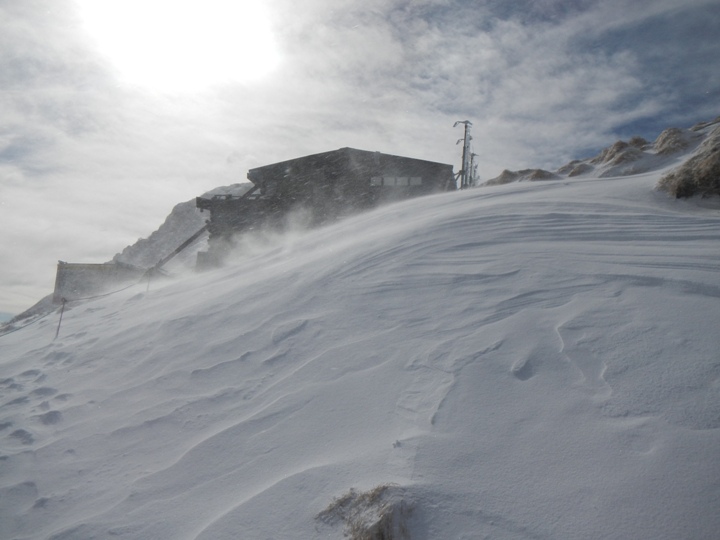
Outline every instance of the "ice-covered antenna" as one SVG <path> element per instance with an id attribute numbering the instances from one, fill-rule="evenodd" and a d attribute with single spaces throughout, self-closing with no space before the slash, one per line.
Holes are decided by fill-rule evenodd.
<path id="1" fill-rule="evenodd" d="M 471 153 L 470 162 L 470 186 L 475 187 L 478 181 L 477 175 L 477 171 L 478 165 L 475 161 L 475 157 L 479 154 Z"/>
<path id="2" fill-rule="evenodd" d="M 460 173 L 461 181 L 460 189 L 464 189 L 470 186 L 470 177 L 472 173 L 472 169 L 468 161 L 470 157 L 470 142 L 472 138 L 470 134 L 470 128 L 472 124 L 468 119 L 463 121 L 456 121 L 453 126 L 454 128 L 459 124 L 465 124 L 464 133 L 464 138 L 459 140 L 464 141 L 463 145 L 462 162 Z"/>

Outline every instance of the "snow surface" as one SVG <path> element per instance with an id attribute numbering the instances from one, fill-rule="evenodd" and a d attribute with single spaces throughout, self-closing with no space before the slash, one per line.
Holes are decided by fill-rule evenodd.
<path id="1" fill-rule="evenodd" d="M 365 490 L 391 483 L 410 509 L 407 526 L 411 539 L 712 539 L 720 532 L 720 250 L 719 207 L 674 200 L 652 189 L 664 170 L 623 178 L 583 178 L 506 185 L 428 197 L 388 206 L 322 229 L 248 241 L 242 256 L 220 270 L 137 287 L 66 310 L 57 340 L 58 312 L 0 339 L 0 539 L 155 539 L 182 540 L 343 538 L 342 526 L 316 517 L 351 488 Z"/>

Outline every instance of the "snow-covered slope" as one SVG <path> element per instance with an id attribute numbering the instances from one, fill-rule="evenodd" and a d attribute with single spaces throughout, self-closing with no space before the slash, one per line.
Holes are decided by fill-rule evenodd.
<path id="1" fill-rule="evenodd" d="M 670 128 L 664 130 L 652 144 L 640 137 L 633 137 L 628 142 L 620 140 L 603 150 L 596 156 L 582 160 L 573 160 L 553 172 L 537 169 L 528 169 L 517 171 L 504 170 L 499 176 L 484 183 L 485 186 L 499 185 L 520 181 L 550 180 L 565 177 L 592 177 L 609 178 L 633 175 L 654 171 L 682 161 L 704 141 L 720 128 L 720 117 L 711 121 L 699 123 L 688 129 Z"/>
<path id="2" fill-rule="evenodd" d="M 57 340 L 58 313 L 0 338 L 0 539 L 274 539 L 343 538 L 344 520 L 358 527 L 392 507 L 394 538 L 431 539 L 714 538 L 720 528 L 720 362 L 717 323 L 720 318 L 720 209 L 672 199 L 652 189 L 663 170 L 627 178 L 601 179 L 589 177 L 514 184 L 428 197 L 389 206 L 322 229 L 247 242 L 244 255 L 224 269 L 125 291 L 66 310 Z"/>
<path id="3" fill-rule="evenodd" d="M 658 187 L 678 198 L 696 196 L 706 197 L 713 196 L 720 196 L 720 122 L 718 122 L 713 129 L 704 139 L 691 158 L 687 160 L 679 167 L 666 174 L 660 179 Z"/>

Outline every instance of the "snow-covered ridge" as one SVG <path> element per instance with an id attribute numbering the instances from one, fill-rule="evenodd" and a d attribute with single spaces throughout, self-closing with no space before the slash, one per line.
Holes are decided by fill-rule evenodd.
<path id="1" fill-rule="evenodd" d="M 60 322 L 56 313 L 0 339 L 0 538 L 69 540 L 73 539 L 186 540 L 336 538 L 371 538 L 380 532 L 414 540 L 474 538 L 712 538 L 719 529 L 720 367 L 717 322 L 720 316 L 718 211 L 693 199 L 678 201 L 652 189 L 668 168 L 616 179 L 589 176 L 497 186 L 427 197 L 387 206 L 326 227 L 249 241 L 246 253 L 221 270 L 134 288 L 72 307 Z"/>
<path id="2" fill-rule="evenodd" d="M 596 156 L 581 160 L 574 160 L 551 172 L 540 169 L 528 169 L 517 171 L 505 170 L 499 176 L 484 183 L 485 186 L 498 185 L 519 181 L 551 180 L 561 178 L 588 177 L 610 178 L 640 174 L 661 169 L 685 159 L 687 154 L 695 149 L 705 140 L 712 137 L 713 130 L 717 131 L 720 121 L 720 116 L 712 121 L 699 123 L 689 129 L 669 128 L 664 130 L 652 144 L 640 137 L 633 137 L 628 142 L 620 140 L 603 150 Z"/>
<path id="3" fill-rule="evenodd" d="M 716 125 L 698 148 L 696 152 L 678 168 L 671 171 L 663 176 L 658 184 L 659 188 L 679 198 L 699 195 L 703 197 L 714 196 L 720 196 L 720 125 Z"/>

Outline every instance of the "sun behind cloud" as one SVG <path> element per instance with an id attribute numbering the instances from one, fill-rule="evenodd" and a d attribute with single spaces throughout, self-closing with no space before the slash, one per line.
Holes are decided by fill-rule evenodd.
<path id="1" fill-rule="evenodd" d="M 273 33 L 269 13 L 260 0 L 76 0 L 84 26 L 95 42 L 99 50 L 112 64 L 124 82 L 157 91 L 186 92 L 198 91 L 213 85 L 226 82 L 248 82 L 257 80 L 268 74 L 279 64 L 280 55 Z"/>

